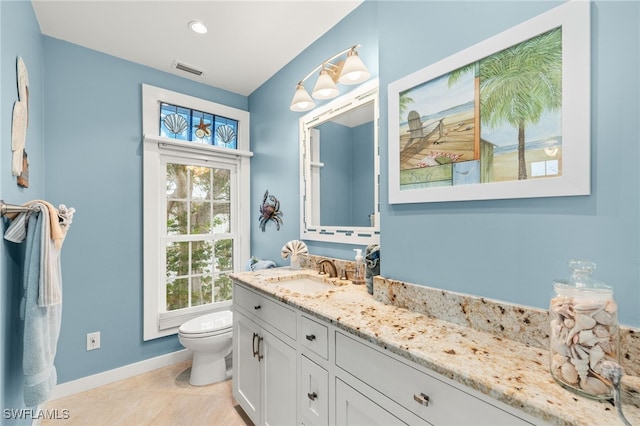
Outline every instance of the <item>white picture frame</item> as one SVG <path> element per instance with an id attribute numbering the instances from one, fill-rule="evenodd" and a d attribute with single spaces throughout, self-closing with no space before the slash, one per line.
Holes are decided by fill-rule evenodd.
<path id="1" fill-rule="evenodd" d="M 586 195 L 590 195 L 590 3 L 586 1 L 571 1 L 389 84 L 388 89 L 389 141 L 389 204 Z M 518 93 L 531 93 L 533 102 L 521 102 L 529 115 L 536 116 L 527 110 L 544 109 L 538 122 L 530 125 L 531 140 L 527 139 L 527 126 L 523 125 L 524 142 L 519 144 L 519 129 L 513 125 L 513 134 L 505 136 L 504 128 L 510 127 L 500 106 L 489 97 L 501 86 L 486 87 L 499 72 L 488 65 L 505 64 L 531 54 L 538 54 L 540 60 L 535 63 L 538 76 L 528 80 L 556 81 L 549 93 L 541 96 L 539 91 L 524 89 Z M 502 125 L 489 126 L 482 121 L 494 119 L 502 114 Z M 523 49 L 537 44 L 536 49 L 550 49 L 551 55 L 542 50 L 532 52 Z M 547 62 L 546 57 L 554 57 L 556 66 Z M 511 113 L 509 120 L 516 121 Z"/>

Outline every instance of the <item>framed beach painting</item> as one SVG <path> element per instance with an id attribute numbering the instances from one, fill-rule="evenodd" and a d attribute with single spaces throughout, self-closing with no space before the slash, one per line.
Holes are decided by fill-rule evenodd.
<path id="1" fill-rule="evenodd" d="M 590 195 L 590 2 L 571 1 L 388 85 L 389 141 L 389 200 L 391 204 L 406 203 L 585 195 Z"/>

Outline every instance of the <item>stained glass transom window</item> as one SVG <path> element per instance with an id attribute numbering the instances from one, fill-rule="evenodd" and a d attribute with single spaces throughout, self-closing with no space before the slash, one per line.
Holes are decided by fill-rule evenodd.
<path id="1" fill-rule="evenodd" d="M 186 141 L 233 149 L 237 149 L 238 121 L 233 119 L 175 105 L 162 102 L 160 114 L 160 136 Z"/>

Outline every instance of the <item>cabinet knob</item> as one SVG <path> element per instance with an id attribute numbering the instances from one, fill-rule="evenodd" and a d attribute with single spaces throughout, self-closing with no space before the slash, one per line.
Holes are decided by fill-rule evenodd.
<path id="1" fill-rule="evenodd" d="M 316 339 L 316 336 L 312 334 L 305 336 L 308 341 L 312 341 Z"/>
<path id="2" fill-rule="evenodd" d="M 312 392 L 314 393 L 307 393 L 308 398 L 313 401 L 313 400 L 317 399 L 318 396 L 316 392 Z"/>
<path id="3" fill-rule="evenodd" d="M 257 310 L 261 309 L 261 305 L 258 305 L 254 306 L 254 309 Z"/>
<path id="4" fill-rule="evenodd" d="M 423 393 L 421 393 L 418 395 L 414 394 L 413 399 L 420 404 L 426 406 L 428 406 L 429 402 L 429 396 Z"/>

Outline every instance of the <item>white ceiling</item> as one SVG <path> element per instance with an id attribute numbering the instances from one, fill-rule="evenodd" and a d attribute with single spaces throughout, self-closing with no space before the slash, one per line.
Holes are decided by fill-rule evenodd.
<path id="1" fill-rule="evenodd" d="M 229 91 L 243 95 L 250 94 L 360 4 L 364 0 L 291 0 L 285 1 L 263 0 L 205 0 L 193 1 L 173 0 L 109 1 L 87 0 L 64 1 L 56 0 L 33 0 L 32 4 L 42 33 L 46 35 Z M 208 32 L 202 36 L 193 32 L 187 27 L 191 20 L 200 20 L 208 26 Z M 175 60 L 202 71 L 203 75 L 199 77 L 172 67 Z"/>

